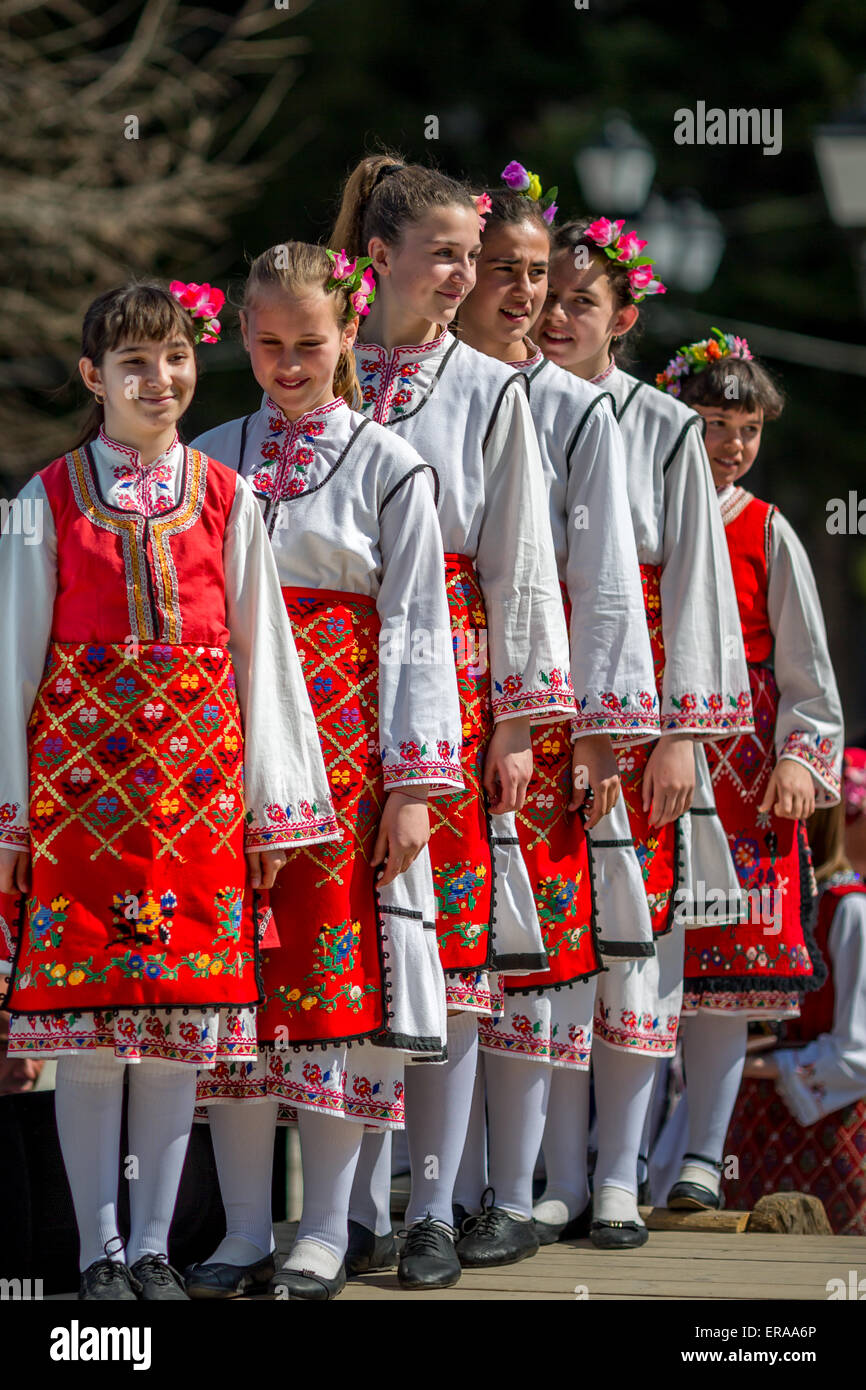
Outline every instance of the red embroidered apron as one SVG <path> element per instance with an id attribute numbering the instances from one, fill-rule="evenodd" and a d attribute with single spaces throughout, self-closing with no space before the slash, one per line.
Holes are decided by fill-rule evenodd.
<path id="1" fill-rule="evenodd" d="M 695 992 L 780 990 L 813 989 L 824 977 L 821 963 L 817 979 L 806 943 L 814 899 L 810 857 L 804 827 L 798 822 L 758 811 L 776 761 L 775 734 L 779 695 L 772 671 L 759 663 L 769 659 L 774 645 L 765 603 L 768 587 L 767 544 L 773 508 L 753 498 L 725 527 L 743 629 L 756 732 L 705 745 L 719 817 L 725 830 L 741 887 L 749 892 L 749 919 L 742 925 L 690 929 L 686 937 L 685 971 L 687 1004 L 693 1009 Z"/>
<path id="2" fill-rule="evenodd" d="M 523 810 L 516 817 L 521 850 L 530 877 L 550 970 L 507 978 L 507 995 L 530 989 L 545 989 L 589 978 L 603 970 L 597 947 L 588 841 L 580 813 L 569 813 L 567 809 L 572 793 L 572 747 L 568 721 L 533 729 L 532 736 L 534 767 Z M 564 584 L 562 590 L 567 627 L 570 621 L 570 604 Z"/>
<path id="3" fill-rule="evenodd" d="M 179 502 L 154 518 L 107 505 L 86 448 L 57 460 L 41 473 L 57 533 L 57 588 L 52 619 L 52 643 L 29 725 L 32 880 L 16 962 L 11 1011 L 47 1013 L 142 1006 L 252 1005 L 259 999 L 252 903 L 245 898 L 246 862 L 243 846 L 243 740 L 227 638 L 222 542 L 237 483 L 228 469 L 193 450 L 184 450 Z"/>
<path id="4" fill-rule="evenodd" d="M 660 828 L 649 824 L 649 811 L 645 812 L 642 805 L 643 779 L 650 754 L 656 745 L 654 741 L 623 749 L 618 756 L 622 793 L 627 807 L 635 851 L 641 867 L 654 935 L 665 935 L 673 926 L 674 894 L 678 876 L 677 854 L 679 835 L 678 822 L 671 822 Z M 660 595 L 661 566 L 640 564 L 645 609 L 653 658 L 657 690 L 661 703 L 665 660 Z"/>
<path id="5" fill-rule="evenodd" d="M 473 561 L 462 555 L 445 554 L 446 587 L 457 661 L 458 686 L 463 724 L 462 766 L 466 788 L 443 804 L 430 803 L 431 832 L 430 851 L 437 905 L 437 934 L 443 968 L 446 972 L 477 971 L 491 964 L 492 866 L 485 792 L 481 783 L 486 755 L 493 729 L 487 649 L 487 625 L 486 612 Z"/>
<path id="6" fill-rule="evenodd" d="M 375 599 L 364 595 L 285 587 L 283 592 L 319 733 L 337 817 L 343 829 L 343 840 L 300 848 L 293 854 L 269 895 L 281 944 L 263 949 L 262 965 L 266 1002 L 256 1016 L 259 1040 L 290 1039 L 292 1045 L 362 1039 L 381 1034 L 387 1021 L 385 980 L 373 868 L 370 861 L 385 800 L 378 727 L 379 622 Z"/>

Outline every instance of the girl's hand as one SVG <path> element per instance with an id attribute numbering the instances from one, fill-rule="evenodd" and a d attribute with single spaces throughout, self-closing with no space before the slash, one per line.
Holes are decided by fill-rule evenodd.
<path id="1" fill-rule="evenodd" d="M 777 1080 L 779 1076 L 778 1062 L 770 1056 L 754 1055 L 746 1058 L 742 1075 L 744 1079 L 768 1080 L 773 1081 Z"/>
<path id="2" fill-rule="evenodd" d="M 492 814 L 502 814 L 522 809 L 533 770 L 533 758 L 531 742 L 531 725 L 528 716 L 502 721 L 496 725 L 487 751 L 482 782 L 489 799 L 489 808 Z"/>
<path id="3" fill-rule="evenodd" d="M 772 773 L 761 804 L 758 809 L 760 813 L 771 811 L 780 818 L 806 820 L 813 814 L 815 807 L 814 783 L 811 774 L 803 764 L 788 758 L 782 758 L 776 765 Z"/>
<path id="4" fill-rule="evenodd" d="M 649 824 L 659 828 L 675 820 L 689 809 L 694 795 L 695 777 L 693 738 L 692 734 L 670 734 L 662 737 L 657 741 L 649 757 L 643 780 L 643 810 L 650 811 Z"/>
<path id="5" fill-rule="evenodd" d="M 580 736 L 573 744 L 572 761 L 572 797 L 568 807 L 569 812 L 575 811 L 583 804 L 588 792 L 592 793 L 591 807 L 585 821 L 586 828 L 592 828 L 613 809 L 620 795 L 620 782 L 615 754 L 610 736 L 606 734 Z M 585 785 L 575 785 L 578 780 Z"/>
<path id="6" fill-rule="evenodd" d="M 272 888 L 275 882 L 277 875 L 287 862 L 287 853 L 285 849 L 261 850 L 252 850 L 246 851 L 248 863 L 250 887 L 255 890 L 266 890 Z"/>
<path id="7" fill-rule="evenodd" d="M 30 886 L 30 852 L 4 848 L 0 848 L 0 892 L 8 894 L 28 893 Z"/>
<path id="8" fill-rule="evenodd" d="M 392 792 L 387 797 L 371 859 L 372 865 L 386 864 L 376 887 L 386 886 L 409 868 L 430 838 L 429 814 L 426 802 L 426 790 L 413 788 L 412 793 Z"/>

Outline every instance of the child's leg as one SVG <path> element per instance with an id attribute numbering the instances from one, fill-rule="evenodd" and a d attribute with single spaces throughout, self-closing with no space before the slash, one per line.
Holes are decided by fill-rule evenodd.
<path id="1" fill-rule="evenodd" d="M 294 1245 L 283 1267 L 288 1270 L 307 1271 L 330 1280 L 336 1277 L 344 1259 L 348 1243 L 348 1218 L 350 1198 L 364 1132 L 363 1124 L 324 1113 L 299 1108 L 298 1116 L 303 1166 L 304 1188 L 303 1212 Z"/>
<path id="2" fill-rule="evenodd" d="M 589 1196 L 587 1173 L 587 1146 L 589 1123 L 589 1091 L 590 1073 L 572 1068 L 555 1068 L 552 1072 L 547 1116 L 542 1141 L 546 1174 L 546 1187 L 533 1212 L 535 1218 L 549 1225 L 563 1225 L 574 1219 L 586 1206 Z"/>
<path id="3" fill-rule="evenodd" d="M 593 1218 L 604 1221 L 630 1221 L 642 1225 L 637 1206 L 637 1165 L 644 1125 L 658 1058 L 631 1053 L 598 1041 L 593 1048 L 592 1059 L 598 1120 L 598 1154 L 594 1179 Z"/>
<path id="4" fill-rule="evenodd" d="M 471 1109 L 464 1146 L 454 1190 L 454 1206 L 463 1207 L 470 1215 L 480 1210 L 480 1198 L 488 1184 L 487 1131 L 485 1084 L 485 1053 L 479 1050 L 478 1054 Z"/>
<path id="5" fill-rule="evenodd" d="M 703 1011 L 685 1020 L 683 1028 L 683 1044 L 689 1112 L 688 1149 L 679 1181 L 697 1182 L 718 1195 L 725 1139 L 740 1087 L 747 1043 L 747 1019 L 741 1015 L 726 1015 Z"/>
<path id="6" fill-rule="evenodd" d="M 272 1225 L 272 1181 L 275 1133 L 278 1110 L 277 1100 L 213 1105 L 209 1107 L 209 1119 L 222 1199 L 226 1217 L 226 1236 L 206 1263 L 224 1263 L 241 1267 L 253 1264 L 265 1258 L 274 1248 Z"/>
<path id="7" fill-rule="evenodd" d="M 392 1228 L 390 1210 L 391 1178 L 392 1130 L 375 1132 L 368 1131 L 364 1134 L 352 1188 L 348 1218 L 380 1237 L 390 1234 Z"/>
<path id="8" fill-rule="evenodd" d="M 131 1227 L 128 1248 L 128 1262 L 130 1266 L 146 1255 L 167 1256 L 169 1230 L 176 1202 L 194 1114 L 196 1082 L 196 1068 L 186 1063 L 143 1061 L 130 1067 L 128 1121 L 129 1156 L 137 1161 L 136 1177 L 130 1180 L 130 1207 Z"/>
<path id="9" fill-rule="evenodd" d="M 534 1167 L 541 1146 L 553 1068 L 544 1063 L 490 1053 L 485 1059 L 490 1150 L 490 1182 L 495 1194 L 495 1206 L 525 1221 L 532 1217 L 532 1183 Z"/>
<path id="10" fill-rule="evenodd" d="M 71 1191 L 80 1238 L 80 1267 L 83 1271 L 92 1263 L 106 1257 L 124 1263 L 125 1256 L 117 1222 L 118 1176 L 124 1066 L 109 1049 L 98 1049 L 92 1053 L 60 1058 L 57 1067 L 55 1106 L 59 1140 Z"/>
<path id="11" fill-rule="evenodd" d="M 423 1220 L 426 1215 L 450 1228 L 453 1220 L 452 1206 L 455 1182 L 465 1142 L 473 1096 L 478 1048 L 477 1022 L 474 1014 L 464 1012 L 448 1018 L 448 1061 L 443 1065 L 418 1065 L 407 1067 L 405 1080 L 406 1124 L 412 1171 L 412 1190 L 406 1214 L 406 1226 Z"/>

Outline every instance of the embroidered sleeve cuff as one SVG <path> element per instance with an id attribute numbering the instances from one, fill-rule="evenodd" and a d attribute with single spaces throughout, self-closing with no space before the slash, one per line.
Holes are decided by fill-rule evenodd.
<path id="1" fill-rule="evenodd" d="M 10 819 L 3 819 L 2 813 L 6 808 L 0 807 L 0 848 L 9 849 L 17 851 L 30 851 L 30 834 L 29 825 L 15 822 Z"/>
<path id="2" fill-rule="evenodd" d="M 397 790 L 402 787 L 423 786 L 434 796 L 464 789 L 465 784 L 459 762 L 425 759 L 416 763 L 396 762 L 383 766 L 384 787 L 386 792 Z"/>
<path id="3" fill-rule="evenodd" d="M 557 722 L 575 715 L 575 703 L 570 674 L 558 668 L 553 668 L 549 672 L 539 671 L 535 682 L 527 685 L 520 674 L 509 674 L 501 681 L 492 681 L 492 710 L 494 722 L 512 718 L 530 717 L 533 724 Z"/>
<path id="4" fill-rule="evenodd" d="M 777 761 L 786 758 L 800 762 L 810 771 L 816 784 L 816 805 L 829 806 L 837 803 L 841 796 L 841 785 L 838 753 L 833 740 L 809 735 L 804 731 L 795 730 L 787 736 L 777 755 Z"/>
<path id="5" fill-rule="evenodd" d="M 753 713 L 750 694 L 747 690 L 735 695 L 731 692 L 702 694 L 687 692 L 671 697 L 661 715 L 660 733 L 692 733 L 703 739 L 730 737 L 754 731 Z"/>
<path id="6" fill-rule="evenodd" d="M 342 833 L 331 803 L 301 801 L 295 806 L 268 805 L 259 819 L 252 812 L 248 812 L 244 829 L 244 847 L 246 851 L 299 848 L 304 845 L 342 839 Z"/>
<path id="7" fill-rule="evenodd" d="M 571 724 L 571 741 L 584 735 L 600 733 L 632 741 L 642 741 L 659 736 L 658 695 L 649 691 L 634 691 L 620 694 L 610 691 L 585 693 L 577 702 L 577 713 Z"/>

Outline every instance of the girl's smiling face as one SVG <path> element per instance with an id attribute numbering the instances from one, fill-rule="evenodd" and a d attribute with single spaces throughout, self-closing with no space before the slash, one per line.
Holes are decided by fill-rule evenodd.
<path id="1" fill-rule="evenodd" d="M 754 462 L 760 446 L 763 424 L 763 410 L 746 411 L 739 408 L 701 405 L 692 406 L 705 420 L 705 443 L 715 486 L 719 489 L 736 482 L 748 473 Z"/>
<path id="2" fill-rule="evenodd" d="M 398 244 L 392 247 L 376 236 L 370 240 L 367 253 L 372 259 L 379 287 L 385 301 L 393 299 L 403 319 L 428 324 L 449 324 L 476 281 L 476 262 L 481 252 L 478 215 L 474 208 L 455 205 L 432 208 L 420 221 L 406 226 Z M 386 306 L 378 302 L 372 308 L 381 312 Z"/>
<path id="3" fill-rule="evenodd" d="M 595 375 L 607 365 L 611 336 L 623 336 L 637 320 L 638 312 L 634 305 L 617 306 L 610 281 L 599 258 L 591 257 L 588 266 L 576 266 L 574 252 L 562 250 L 551 258 L 548 296 L 537 325 L 536 339 L 545 355 L 557 364 L 578 375 L 587 376 Z"/>
<path id="4" fill-rule="evenodd" d="M 96 366 L 90 358 L 82 358 L 79 365 L 82 377 L 89 390 L 104 398 L 105 432 L 112 438 L 136 448 L 144 448 L 161 435 L 172 431 L 189 406 L 195 390 L 197 371 L 193 346 L 186 338 L 179 336 L 167 341 L 124 342 L 118 348 L 106 350 L 100 364 Z"/>
<path id="5" fill-rule="evenodd" d="M 240 314 L 244 345 L 250 355 L 252 369 L 258 383 L 290 420 L 296 420 L 306 413 L 334 399 L 333 378 L 341 352 L 351 352 L 358 326 L 356 318 L 343 328 L 337 321 L 335 297 L 313 287 L 298 297 L 278 292 L 260 294 L 251 306 Z"/>
<path id="6" fill-rule="evenodd" d="M 530 331 L 545 302 L 549 256 L 549 235 L 530 219 L 519 223 L 499 223 L 491 225 L 485 234 L 478 264 L 476 284 L 460 313 L 460 326 L 466 340 L 480 350 L 501 357 L 521 342 Z"/>

